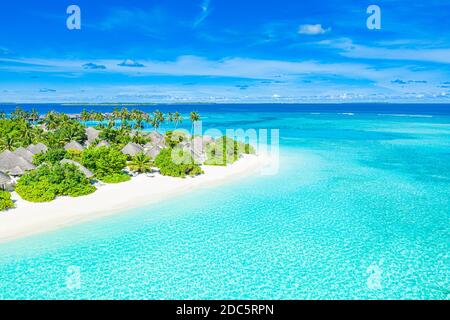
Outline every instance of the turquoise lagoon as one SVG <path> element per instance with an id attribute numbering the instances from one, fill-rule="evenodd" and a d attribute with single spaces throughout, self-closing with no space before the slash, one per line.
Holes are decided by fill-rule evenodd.
<path id="1" fill-rule="evenodd" d="M 450 106 L 410 105 L 287 106 L 283 105 L 197 106 L 204 119 L 204 128 L 280 128 L 280 171 L 274 176 L 252 176 L 207 189 L 201 189 L 160 203 L 56 231 L 11 242 L 0 245 L 0 298 L 5 299 L 449 299 L 450 288 Z M 59 106 L 64 110 L 79 112 L 77 107 Z M 168 111 L 179 108 L 167 106 Z"/>

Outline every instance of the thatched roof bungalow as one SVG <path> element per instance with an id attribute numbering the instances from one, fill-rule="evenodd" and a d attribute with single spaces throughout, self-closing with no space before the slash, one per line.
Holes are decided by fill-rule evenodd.
<path id="1" fill-rule="evenodd" d="M 28 150 L 22 147 L 19 147 L 13 152 L 17 155 L 23 158 L 29 162 L 32 163 L 33 161 L 34 154 Z"/>
<path id="2" fill-rule="evenodd" d="M 72 141 L 68 143 L 64 146 L 65 151 L 66 150 L 72 150 L 83 151 L 84 149 L 84 148 L 81 144 L 76 141 Z"/>
<path id="3" fill-rule="evenodd" d="M 121 150 L 122 153 L 130 156 L 134 156 L 139 153 L 144 151 L 144 150 L 140 145 L 130 142 Z"/>
<path id="4" fill-rule="evenodd" d="M 152 146 L 145 148 L 144 146 L 145 154 L 152 159 L 155 159 L 160 153 L 160 152 L 164 149 L 159 146 L 153 146 L 152 144 Z"/>
<path id="5" fill-rule="evenodd" d="M 0 155 L 0 171 L 14 176 L 22 175 L 24 173 L 29 170 L 32 170 L 36 168 L 33 164 L 29 162 L 20 156 L 8 150 L 4 150 Z"/>
<path id="6" fill-rule="evenodd" d="M 11 177 L 7 174 L 3 172 L 0 172 L 0 189 L 9 191 L 11 190 L 14 183 L 14 182 Z"/>
<path id="7" fill-rule="evenodd" d="M 94 143 L 98 138 L 100 133 L 100 131 L 92 127 L 89 127 L 85 129 L 85 131 L 87 138 L 87 143 L 90 144 Z"/>
<path id="8" fill-rule="evenodd" d="M 99 142 L 96 147 L 109 147 L 111 146 L 110 143 L 104 140 L 103 140 Z"/>
<path id="9" fill-rule="evenodd" d="M 77 166 L 80 171 L 88 178 L 90 179 L 94 177 L 94 173 L 93 173 L 88 169 L 79 163 L 73 160 L 69 159 L 64 159 L 59 162 L 62 164 L 71 164 Z"/>
<path id="10" fill-rule="evenodd" d="M 42 143 L 37 143 L 36 145 L 32 144 L 31 145 L 27 147 L 27 150 L 34 154 L 34 155 L 47 152 L 48 149 L 46 145 Z"/>
<path id="11" fill-rule="evenodd" d="M 146 136 L 151 139 L 151 143 L 156 146 L 157 145 L 161 147 L 164 147 L 165 145 L 165 136 L 160 133 L 156 131 L 152 131 L 151 133 Z"/>

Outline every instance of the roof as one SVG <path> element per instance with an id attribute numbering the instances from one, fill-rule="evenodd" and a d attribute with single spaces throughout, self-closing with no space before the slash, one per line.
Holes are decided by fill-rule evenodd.
<path id="1" fill-rule="evenodd" d="M 12 182 L 12 181 L 11 177 L 7 174 L 3 172 L 0 172 L 0 185 L 4 185 Z"/>
<path id="2" fill-rule="evenodd" d="M 76 141 L 72 141 L 68 143 L 64 146 L 65 151 L 66 150 L 76 150 L 83 151 L 84 149 L 82 145 Z"/>
<path id="3" fill-rule="evenodd" d="M 13 175 L 19 175 L 23 174 L 26 170 L 32 170 L 36 168 L 35 166 L 20 156 L 8 150 L 4 150 L 0 155 L 0 171 Z"/>
<path id="4" fill-rule="evenodd" d="M 151 133 L 147 135 L 151 140 L 151 142 L 155 145 L 165 145 L 165 136 L 160 133 L 156 131 L 152 131 Z"/>
<path id="5" fill-rule="evenodd" d="M 59 162 L 62 164 L 71 164 L 77 166 L 82 173 L 88 178 L 90 178 L 94 177 L 94 174 L 88 169 L 79 163 L 75 161 L 68 159 L 64 159 Z"/>
<path id="6" fill-rule="evenodd" d="M 13 152 L 17 155 L 23 158 L 29 162 L 32 163 L 34 155 L 33 153 L 26 149 L 22 147 L 19 147 Z"/>
<path id="7" fill-rule="evenodd" d="M 32 144 L 26 148 L 26 149 L 35 155 L 41 153 L 46 152 L 48 149 L 46 145 L 42 143 L 37 143 L 36 145 Z"/>
<path id="8" fill-rule="evenodd" d="M 92 127 L 87 127 L 85 130 L 85 132 L 87 136 L 87 141 L 88 143 L 92 143 L 99 137 L 100 131 Z"/>
<path id="9" fill-rule="evenodd" d="M 152 146 L 149 148 L 145 148 L 145 154 L 149 157 L 153 159 L 155 159 L 159 154 L 163 148 L 162 148 L 159 146 Z"/>
<path id="10" fill-rule="evenodd" d="M 130 142 L 120 151 L 124 154 L 126 154 L 132 156 L 134 156 L 139 153 L 143 151 L 143 149 L 140 145 Z"/>
<path id="11" fill-rule="evenodd" d="M 101 141 L 97 144 L 97 147 L 105 147 L 103 146 L 109 147 L 110 145 L 110 143 L 106 141 L 103 140 Z"/>

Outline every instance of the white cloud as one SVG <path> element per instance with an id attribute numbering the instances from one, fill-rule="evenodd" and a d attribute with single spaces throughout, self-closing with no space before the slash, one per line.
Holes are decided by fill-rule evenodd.
<path id="1" fill-rule="evenodd" d="M 198 27 L 209 15 L 210 13 L 210 0 L 203 0 L 203 1 L 200 7 L 201 9 L 201 13 L 196 19 L 194 23 L 194 28 Z"/>
<path id="2" fill-rule="evenodd" d="M 393 60 L 416 61 L 432 62 L 450 64 L 450 48 L 412 49 L 396 49 L 380 47 L 374 47 L 356 44 L 351 39 L 343 38 L 344 39 L 325 40 L 317 43 L 320 44 L 343 50 L 339 53 L 343 56 L 351 58 L 373 59 L 382 60 Z"/>
<path id="3" fill-rule="evenodd" d="M 317 35 L 326 33 L 330 31 L 331 30 L 330 28 L 324 29 L 321 24 L 304 24 L 306 25 L 301 25 L 298 30 L 299 35 L 300 34 L 311 35 Z"/>

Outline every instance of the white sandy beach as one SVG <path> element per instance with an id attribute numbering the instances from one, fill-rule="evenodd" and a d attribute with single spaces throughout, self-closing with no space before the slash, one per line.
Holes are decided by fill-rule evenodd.
<path id="1" fill-rule="evenodd" d="M 268 164 L 270 160 L 269 156 L 257 155 L 246 155 L 234 164 L 225 167 L 209 166 L 202 166 L 206 174 L 193 178 L 180 178 L 166 177 L 156 173 L 151 177 L 144 175 L 140 175 L 127 182 L 119 184 L 111 184 L 102 186 L 93 194 L 79 198 L 61 197 L 49 203 L 31 203 L 22 199 L 15 193 L 11 194 L 16 204 L 16 208 L 5 212 L 0 213 L 0 242 L 3 242 L 52 230 L 134 208 L 161 201 L 168 198 L 195 188 L 209 187 L 216 184 L 222 183 L 234 178 L 238 178 L 252 174 L 258 174 L 264 166 Z"/>

